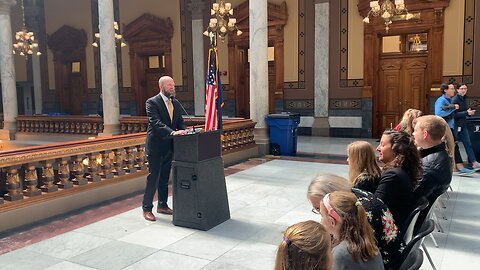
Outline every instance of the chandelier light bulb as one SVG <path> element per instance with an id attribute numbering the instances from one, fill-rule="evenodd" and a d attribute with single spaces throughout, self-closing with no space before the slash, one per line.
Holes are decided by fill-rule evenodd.
<path id="1" fill-rule="evenodd" d="M 370 21 L 369 17 L 365 17 L 363 20 L 364 23 L 370 23 Z"/>
<path id="2" fill-rule="evenodd" d="M 25 55 L 23 52 L 23 51 L 19 53 L 22 57 L 23 56 Z"/>
<path id="3" fill-rule="evenodd" d="M 113 24 L 114 32 L 115 46 L 125 47 L 127 45 L 124 41 L 123 39 L 123 35 L 119 33 L 119 26 L 118 22 L 114 21 Z M 98 32 L 96 33 L 94 33 L 94 41 L 92 44 L 92 46 L 98 48 L 99 46 L 100 37 L 100 33 Z"/>
<path id="4" fill-rule="evenodd" d="M 38 51 L 36 54 L 38 56 L 42 55 L 42 53 Z"/>
<path id="5" fill-rule="evenodd" d="M 231 3 L 220 0 L 219 2 L 212 3 L 211 13 L 211 17 L 208 23 L 208 27 L 203 33 L 203 35 L 208 36 L 210 40 L 212 46 L 216 46 L 216 42 L 218 37 L 224 42 L 225 38 L 230 32 L 234 32 L 238 35 L 241 35 L 242 33 L 236 26 L 236 19 L 232 17 L 234 13 L 233 12 L 233 8 Z"/>
<path id="6" fill-rule="evenodd" d="M 385 11 L 382 15 L 381 17 L 384 19 L 388 19 L 392 16 L 391 15 L 388 11 Z"/>

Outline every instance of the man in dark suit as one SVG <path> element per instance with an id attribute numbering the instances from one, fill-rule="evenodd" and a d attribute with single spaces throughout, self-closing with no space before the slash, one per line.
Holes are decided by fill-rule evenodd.
<path id="1" fill-rule="evenodd" d="M 149 221 L 155 221 L 156 219 L 152 212 L 154 194 L 158 189 L 158 203 L 157 212 L 163 214 L 172 215 L 172 209 L 169 208 L 167 203 L 168 195 L 168 183 L 170 174 L 173 155 L 173 136 L 182 135 L 187 134 L 181 112 L 181 106 L 178 100 L 174 98 L 175 94 L 175 84 L 172 77 L 164 76 L 159 79 L 159 85 L 160 93 L 146 101 L 146 113 L 148 118 L 148 122 L 146 142 L 146 149 L 149 166 L 149 172 L 147 179 L 142 205 L 143 213 L 144 218 Z"/>

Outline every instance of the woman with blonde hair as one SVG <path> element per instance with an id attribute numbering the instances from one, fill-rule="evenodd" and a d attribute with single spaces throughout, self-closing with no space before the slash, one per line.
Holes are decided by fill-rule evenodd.
<path id="1" fill-rule="evenodd" d="M 373 230 L 368 221 L 367 215 L 362 205 L 354 194 L 350 192 L 337 191 L 330 193 L 323 197 L 320 207 L 321 221 L 333 238 L 333 269 L 354 269 L 383 270 L 384 266 L 382 261 L 382 257 L 377 247 L 377 243 L 374 236 Z"/>
<path id="2" fill-rule="evenodd" d="M 375 152 L 373 146 L 369 143 L 365 141 L 356 141 L 348 145 L 347 150 L 347 162 L 349 166 L 349 180 L 353 187 L 356 188 L 374 193 L 377 187 L 381 172 L 376 160 Z"/>
<path id="3" fill-rule="evenodd" d="M 413 123 L 414 119 L 415 119 L 423 115 L 422 111 L 415 109 L 409 108 L 411 109 L 409 109 L 405 111 L 401 121 L 394 129 L 398 131 L 403 131 L 409 134 L 410 135 L 412 135 L 414 129 L 414 125 Z"/>
<path id="4" fill-rule="evenodd" d="M 330 270 L 332 266 L 331 240 L 330 235 L 322 224 L 311 220 L 298 223 L 288 227 L 284 234 L 283 240 L 279 245 L 277 252 L 275 267 L 275 270 L 295 270 L 299 269 L 310 270 Z"/>

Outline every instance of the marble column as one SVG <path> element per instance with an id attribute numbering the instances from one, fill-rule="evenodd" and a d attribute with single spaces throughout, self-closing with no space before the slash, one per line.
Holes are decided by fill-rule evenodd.
<path id="1" fill-rule="evenodd" d="M 40 56 L 35 55 L 40 49 L 40 45 L 42 42 L 40 36 L 40 24 L 41 24 L 39 19 L 42 15 L 43 9 L 39 6 L 37 1 L 24 1 L 25 18 L 26 26 L 28 30 L 34 32 L 37 42 L 39 42 L 39 46 L 34 50 L 34 54 L 31 56 L 32 74 L 34 92 L 34 96 L 33 100 L 35 109 L 34 114 L 42 114 L 43 109 L 42 90 L 42 81 Z"/>
<path id="2" fill-rule="evenodd" d="M 104 113 L 103 119 L 104 123 L 104 131 L 98 136 L 109 136 L 119 134 L 120 130 L 119 92 L 118 87 L 117 64 L 114 33 L 114 17 L 113 0 L 98 0 L 99 22 L 100 44 L 100 51 L 101 73 L 102 83 L 101 87 Z"/>
<path id="3" fill-rule="evenodd" d="M 0 73 L 2 92 L 4 127 L 0 132 L 0 140 L 15 140 L 16 122 L 16 118 L 18 114 L 15 71 L 14 67 L 13 54 L 12 33 L 10 11 L 12 6 L 16 4 L 16 0 L 0 0 L 0 69 Z"/>
<path id="4" fill-rule="evenodd" d="M 34 94 L 34 98 L 35 110 L 34 114 L 42 114 L 43 110 L 42 90 L 41 77 L 41 71 L 40 60 L 39 56 L 38 56 L 34 54 L 32 57 L 32 64 L 33 78 Z"/>
<path id="5" fill-rule="evenodd" d="M 192 0 L 189 7 L 191 12 L 192 18 L 192 40 L 193 62 L 194 93 L 194 102 L 195 116 L 204 116 L 205 106 L 205 78 L 206 76 L 204 58 L 204 40 L 205 36 L 203 34 L 204 29 L 203 14 L 205 10 L 205 4 L 203 0 Z"/>
<path id="6" fill-rule="evenodd" d="M 312 136 L 329 136 L 328 110 L 329 102 L 328 92 L 329 84 L 329 2 L 325 1 L 317 0 L 315 4 L 315 57 L 314 72 L 315 76 L 314 87 L 314 94 L 315 98 L 314 122 L 312 126 Z"/>
<path id="7" fill-rule="evenodd" d="M 260 155 L 268 154 L 269 138 L 265 118 L 268 113 L 268 86 L 268 39 L 267 0 L 256 0 L 254 1 L 249 1 L 249 37 L 250 59 L 250 118 L 257 123 L 255 129 L 255 140 L 259 148 Z"/>

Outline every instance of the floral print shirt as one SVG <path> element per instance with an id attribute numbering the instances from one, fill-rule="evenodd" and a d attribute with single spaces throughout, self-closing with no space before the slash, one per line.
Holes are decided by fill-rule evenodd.
<path id="1" fill-rule="evenodd" d="M 362 190 L 356 188 L 352 188 L 352 191 L 355 195 L 366 211 L 367 217 L 375 233 L 378 247 L 382 256 L 385 267 L 385 269 L 398 269 L 400 262 L 395 262 L 401 253 L 403 247 L 403 243 L 399 236 L 398 226 L 396 225 L 391 212 L 382 200 L 376 197 L 370 192 Z"/>

